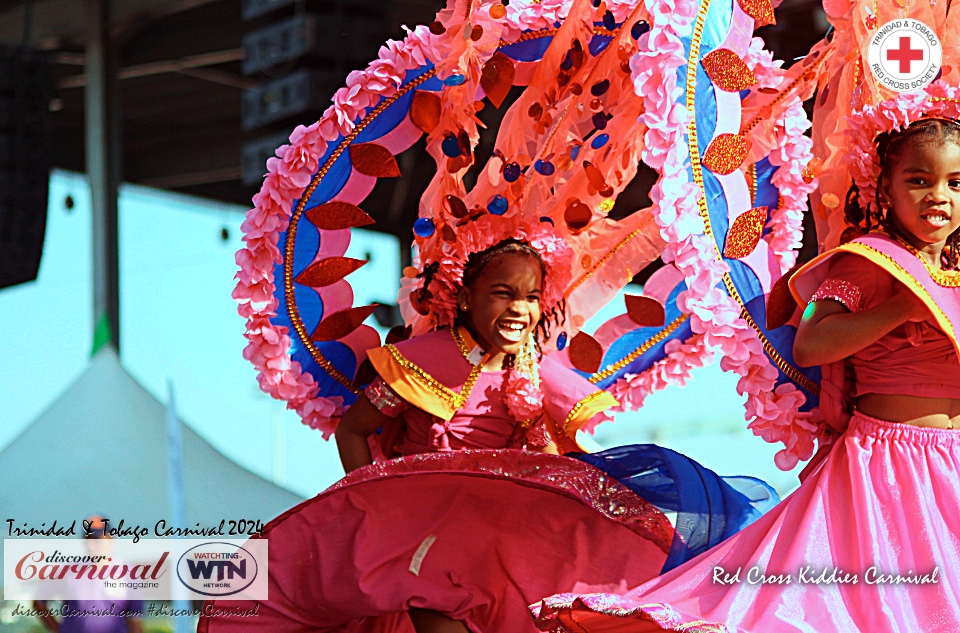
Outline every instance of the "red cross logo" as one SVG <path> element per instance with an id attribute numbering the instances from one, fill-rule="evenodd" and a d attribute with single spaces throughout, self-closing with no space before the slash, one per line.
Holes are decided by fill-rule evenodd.
<path id="1" fill-rule="evenodd" d="M 922 49 L 911 49 L 910 44 L 911 37 L 902 35 L 899 39 L 899 49 L 889 49 L 887 52 L 887 61 L 899 61 L 899 72 L 902 74 L 909 74 L 911 69 L 911 61 L 923 61 L 924 54 Z"/>

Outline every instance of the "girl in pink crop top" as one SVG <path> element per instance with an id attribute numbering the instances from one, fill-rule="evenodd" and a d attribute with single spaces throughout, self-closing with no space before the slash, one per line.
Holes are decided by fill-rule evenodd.
<path id="1" fill-rule="evenodd" d="M 894 328 L 877 340 L 849 357 L 856 379 L 853 396 L 858 397 L 869 393 L 960 399 L 960 362 L 953 345 L 947 336 L 934 325 L 930 319 L 920 321 L 908 321 Z M 811 301 L 832 300 L 839 302 L 851 312 L 858 312 L 878 306 L 893 297 L 898 290 L 898 283 L 886 272 L 854 255 L 846 254 L 834 258 L 825 280 L 812 297 Z"/>

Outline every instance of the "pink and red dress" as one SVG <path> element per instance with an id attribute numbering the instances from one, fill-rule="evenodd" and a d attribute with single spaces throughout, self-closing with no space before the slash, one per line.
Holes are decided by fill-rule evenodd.
<path id="1" fill-rule="evenodd" d="M 549 358 L 539 365 L 545 416 L 526 425 L 512 420 L 504 403 L 504 372 L 477 372 L 447 329 L 376 350 L 369 355 L 379 376 L 366 391 L 370 401 L 395 419 L 380 432 L 383 453 L 403 455 L 355 471 L 326 491 L 268 523 L 262 537 L 269 540 L 269 600 L 261 601 L 257 618 L 201 618 L 199 632 L 246 631 L 278 633 L 316 631 L 413 632 L 407 612 L 410 608 L 432 609 L 465 623 L 471 632 L 536 632 L 526 605 L 553 592 L 623 592 L 658 575 L 665 565 L 695 548 L 708 546 L 728 535 L 715 530 L 705 542 L 701 535 L 679 537 L 663 512 L 633 491 L 649 487 L 653 499 L 664 509 L 700 511 L 709 503 L 729 532 L 759 516 L 757 501 L 776 502 L 761 483 L 748 482 L 767 495 L 743 495 L 705 469 L 680 472 L 670 467 L 670 452 L 656 449 L 593 455 L 594 466 L 583 460 L 520 449 L 545 443 L 545 434 L 570 444 L 576 430 L 615 402 L 611 396 Z M 671 477 L 685 475 L 702 483 L 698 494 L 677 495 Z M 715 517 L 702 511 L 686 523 L 701 526 Z M 469 350 L 474 343 L 463 333 Z"/>
<path id="2" fill-rule="evenodd" d="M 761 519 L 712 550 L 629 592 L 573 592 L 544 599 L 532 606 L 540 629 L 585 632 L 631 631 L 790 632 L 906 632 L 960 630 L 960 434 L 955 430 L 912 426 L 868 417 L 849 408 L 854 396 L 868 393 L 903 394 L 960 399 L 960 374 L 955 327 L 960 324 L 960 275 L 928 270 L 921 259 L 884 234 L 871 234 L 813 260 L 790 283 L 799 301 L 834 299 L 854 312 L 880 304 L 904 285 L 928 306 L 931 318 L 922 323 L 906 323 L 839 366 L 825 368 L 822 398 L 836 442 L 815 459 L 799 489 Z"/>

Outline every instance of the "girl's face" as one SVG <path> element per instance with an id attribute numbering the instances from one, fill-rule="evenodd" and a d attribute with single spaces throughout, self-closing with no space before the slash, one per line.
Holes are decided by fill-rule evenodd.
<path id="1" fill-rule="evenodd" d="M 506 252 L 498 255 L 488 262 L 474 282 L 468 287 L 462 287 L 458 294 L 458 302 L 480 344 L 488 354 L 517 354 L 538 323 L 541 315 L 540 301 L 542 290 L 542 278 L 540 265 L 536 258 L 528 254 L 516 252 Z"/>
<path id="2" fill-rule="evenodd" d="M 913 246 L 934 256 L 934 261 L 938 261 L 940 253 L 947 238 L 960 227 L 960 147 L 957 143 L 930 141 L 910 144 L 904 147 L 899 156 L 883 178 L 881 185 L 881 203 L 887 208 L 896 228 L 903 238 Z"/>

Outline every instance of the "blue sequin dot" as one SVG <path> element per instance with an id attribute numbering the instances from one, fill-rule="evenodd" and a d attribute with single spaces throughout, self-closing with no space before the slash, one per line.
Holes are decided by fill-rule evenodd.
<path id="1" fill-rule="evenodd" d="M 561 332 L 557 339 L 557 347 L 558 351 L 562 351 L 566 346 L 568 337 L 566 332 Z"/>
<path id="2" fill-rule="evenodd" d="M 605 13 L 602 19 L 603 25 L 607 30 L 614 30 L 616 27 L 616 22 L 615 17 L 612 12 L 608 10 Z"/>
<path id="3" fill-rule="evenodd" d="M 487 209 L 491 214 L 498 215 L 503 215 L 508 209 L 508 201 L 503 196 L 498 194 L 488 203 Z"/>
<path id="4" fill-rule="evenodd" d="M 592 123 L 597 130 L 603 130 L 607 127 L 608 121 L 606 114 L 602 112 L 598 112 L 593 115 L 592 119 Z"/>
<path id="5" fill-rule="evenodd" d="M 432 219 L 428 218 L 420 218 L 415 221 L 413 229 L 416 235 L 423 238 L 429 237 L 435 233 L 435 225 Z"/>
<path id="6" fill-rule="evenodd" d="M 448 86 L 455 86 L 462 85 L 466 80 L 466 76 L 459 74 L 453 74 L 443 80 L 443 83 Z"/>
<path id="7" fill-rule="evenodd" d="M 506 165 L 503 173 L 504 179 L 508 182 L 514 182 L 518 180 L 521 174 L 521 170 L 519 164 L 515 162 Z"/>
<path id="8" fill-rule="evenodd" d="M 635 23 L 631 29 L 631 35 L 634 39 L 638 39 L 644 34 L 650 31 L 650 26 L 645 20 L 641 20 Z"/>
<path id="9" fill-rule="evenodd" d="M 582 146 L 578 145 L 571 148 L 570 152 L 570 156 L 571 160 L 576 160 L 579 154 L 581 147 Z"/>
<path id="10" fill-rule="evenodd" d="M 457 136 L 449 133 L 442 142 L 442 151 L 447 157 L 456 158 L 460 156 L 461 152 L 459 142 Z"/>
<path id="11" fill-rule="evenodd" d="M 608 134 L 604 133 L 605 134 L 600 134 L 593 138 L 591 142 L 591 148 L 598 149 L 602 147 L 608 142 L 610 138 Z"/>
<path id="12" fill-rule="evenodd" d="M 599 82 L 598 82 L 591 87 L 591 94 L 597 97 L 601 96 L 607 92 L 610 86 L 610 82 L 607 78 Z"/>
<path id="13" fill-rule="evenodd" d="M 537 160 L 534 165 L 535 170 L 539 173 L 546 176 L 552 175 L 555 171 L 555 166 L 549 161 Z"/>

